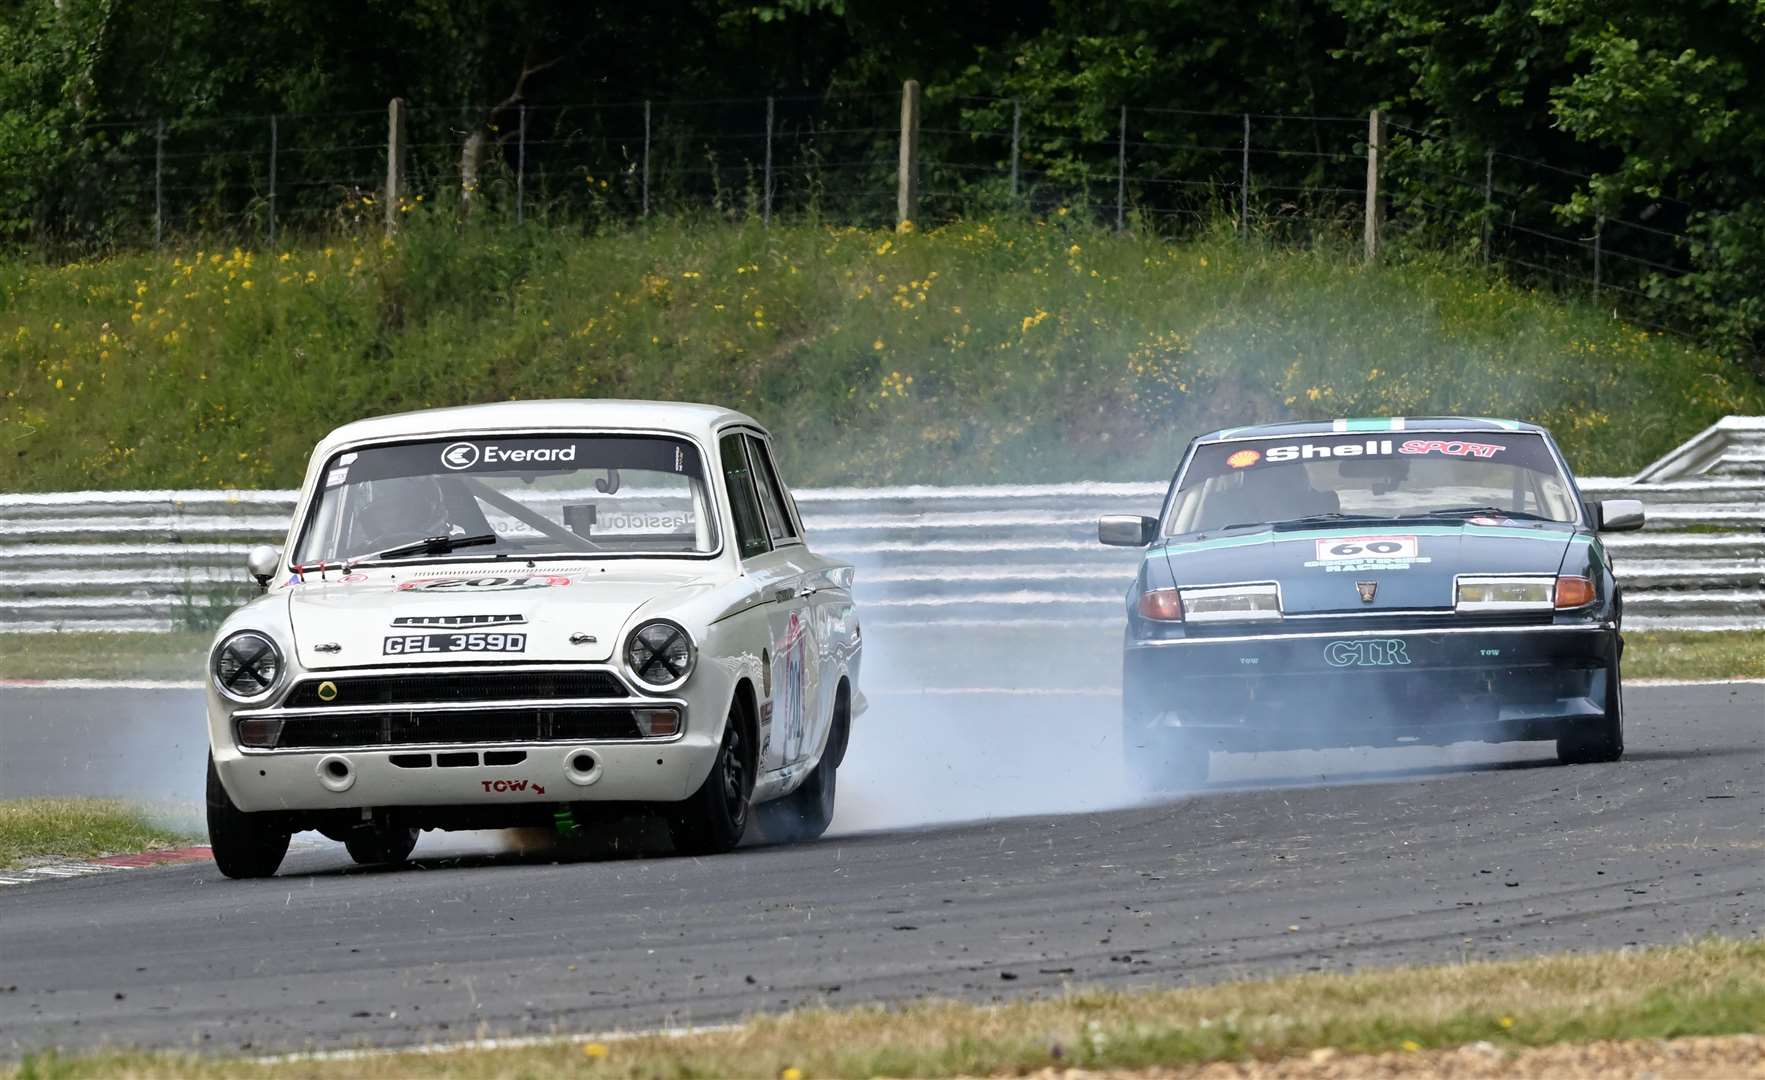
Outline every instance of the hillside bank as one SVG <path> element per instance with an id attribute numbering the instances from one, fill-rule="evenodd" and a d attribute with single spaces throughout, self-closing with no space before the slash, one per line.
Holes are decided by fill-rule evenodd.
<path id="1" fill-rule="evenodd" d="M 0 490 L 296 486 L 312 443 L 331 427 L 365 415 L 488 400 L 549 397 L 646 397 L 715 401 L 751 412 L 776 430 L 796 484 L 971 482 L 1163 477 L 1188 436 L 1210 427 L 1291 417 L 1472 413 L 1525 418 L 1551 425 L 1581 474 L 1625 474 L 1725 413 L 1765 411 L 1765 392 L 1735 363 L 1553 295 L 1519 288 L 1455 258 L 1409 254 L 1369 268 L 1345 249 L 1288 251 L 1222 230 L 1185 242 L 1095 229 L 1073 215 L 960 222 L 918 234 L 816 226 L 668 222 L 592 236 L 486 222 L 465 226 L 418 208 L 395 243 L 371 236 L 276 252 L 190 248 L 51 267 L 22 260 L 0 264 Z"/>

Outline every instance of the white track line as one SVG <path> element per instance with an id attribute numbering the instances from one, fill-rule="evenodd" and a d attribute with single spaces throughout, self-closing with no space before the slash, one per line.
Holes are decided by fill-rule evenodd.
<path id="1" fill-rule="evenodd" d="M 1097 687 L 1065 688 L 1061 687 L 1029 687 L 1007 688 L 977 687 L 929 687 L 925 688 L 891 688 L 866 690 L 866 697 L 972 696 L 1116 696 L 1119 692 L 1117 688 Z"/>
<path id="2" fill-rule="evenodd" d="M 255 1058 L 254 1063 L 272 1065 L 312 1062 L 357 1061 L 405 1054 L 430 1055 L 462 1052 L 518 1049 L 593 1042 L 610 1043 L 650 1037 L 672 1039 L 737 1030 L 742 1025 L 719 1024 L 596 1033 L 481 1038 L 454 1042 L 437 1042 L 400 1046 L 322 1051 L 306 1051 Z"/>
<path id="3" fill-rule="evenodd" d="M 1730 678 L 1684 680 L 1665 678 L 1628 679 L 1622 680 L 1625 687 L 1674 687 L 1720 685 L 1765 685 L 1765 678 L 1736 677 Z"/>
<path id="4" fill-rule="evenodd" d="M 0 688 L 17 688 L 67 690 L 189 690 L 200 689 L 204 686 L 200 680 L 100 679 L 74 679 L 0 679 Z"/>

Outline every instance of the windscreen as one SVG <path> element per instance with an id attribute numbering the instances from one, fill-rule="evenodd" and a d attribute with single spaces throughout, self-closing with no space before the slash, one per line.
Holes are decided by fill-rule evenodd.
<path id="1" fill-rule="evenodd" d="M 1572 489 L 1541 435 L 1523 432 L 1332 434 L 1210 443 L 1199 446 L 1182 478 L 1167 524 L 1167 535 L 1333 515 L 1376 518 L 1482 514 L 1567 522 L 1577 519 Z"/>
<path id="2" fill-rule="evenodd" d="M 695 555 L 715 552 L 718 541 L 701 454 L 691 441 L 661 436 L 537 435 L 452 438 L 364 448 L 334 455 L 319 476 L 320 489 L 292 558 L 294 564 L 372 560 L 396 548 L 434 537 L 460 539 L 490 535 L 495 539 L 422 558 L 547 557 L 595 557 L 603 555 Z"/>

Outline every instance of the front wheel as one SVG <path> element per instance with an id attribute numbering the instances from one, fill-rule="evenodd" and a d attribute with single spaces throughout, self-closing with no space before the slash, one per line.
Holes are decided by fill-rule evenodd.
<path id="1" fill-rule="evenodd" d="M 207 765 L 206 794 L 207 825 L 212 855 L 217 868 L 227 877 L 237 879 L 270 877 L 275 873 L 285 856 L 291 840 L 290 831 L 280 827 L 269 814 L 244 812 L 238 809 L 220 781 L 211 755 Z"/>
<path id="2" fill-rule="evenodd" d="M 718 753 L 705 780 L 692 795 L 672 808 L 667 818 L 668 829 L 676 851 L 682 854 L 719 854 L 736 848 L 745 832 L 749 817 L 749 803 L 755 783 L 755 755 L 751 753 L 740 707 L 738 703 L 732 705 Z"/>
<path id="3" fill-rule="evenodd" d="M 1571 765 L 1616 762 L 1622 758 L 1624 748 L 1623 701 L 1620 662 L 1621 644 L 1615 644 L 1607 671 L 1606 708 L 1603 716 L 1596 720 L 1584 722 L 1573 733 L 1557 739 L 1557 754 L 1560 764 Z"/>

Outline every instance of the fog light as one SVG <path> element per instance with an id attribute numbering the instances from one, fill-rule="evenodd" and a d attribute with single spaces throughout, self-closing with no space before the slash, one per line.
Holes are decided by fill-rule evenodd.
<path id="1" fill-rule="evenodd" d="M 671 708 L 635 709 L 633 713 L 636 725 L 641 735 L 646 738 L 672 736 L 680 731 L 680 716 L 677 710 Z"/>
<path id="2" fill-rule="evenodd" d="M 1193 623 L 1281 620 L 1282 613 L 1278 586 L 1271 583 L 1181 589 L 1185 621 Z"/>
<path id="3" fill-rule="evenodd" d="M 281 717 L 241 718 L 237 723 L 237 741 L 240 746 L 259 748 L 274 748 L 277 744 L 285 722 Z"/>
<path id="4" fill-rule="evenodd" d="M 1550 609 L 1555 582 L 1550 578 L 1490 575 L 1466 575 L 1459 578 L 1457 584 L 1455 608 L 1460 611 L 1485 612 L 1511 612 Z"/>

